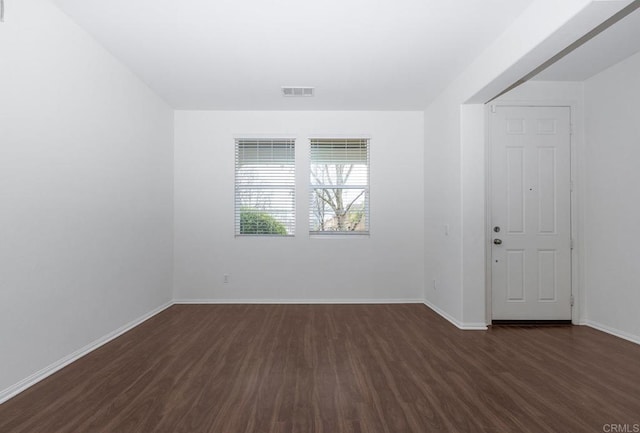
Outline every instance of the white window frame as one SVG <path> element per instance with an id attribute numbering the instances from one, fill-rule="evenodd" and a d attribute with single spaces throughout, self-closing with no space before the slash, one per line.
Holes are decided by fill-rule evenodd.
<path id="1" fill-rule="evenodd" d="M 336 237 L 366 237 L 370 236 L 370 178 L 371 166 L 370 162 L 371 148 L 371 137 L 357 134 L 346 136 L 316 136 L 309 138 L 309 155 L 308 198 L 309 208 L 307 218 L 309 226 L 309 233 L 311 237 L 323 238 Z M 312 174 L 313 156 L 313 143 L 322 141 L 330 142 L 351 141 L 361 141 L 366 142 L 366 183 L 340 187 L 340 189 L 364 189 L 364 218 L 365 230 L 313 230 L 312 215 L 315 200 L 314 191 L 318 189 L 336 189 L 336 185 L 330 184 L 314 184 L 311 178 Z"/>
<path id="2" fill-rule="evenodd" d="M 294 237 L 296 228 L 296 175 L 295 138 L 287 137 L 280 138 L 264 137 L 235 137 L 234 152 L 235 157 L 234 178 L 234 232 L 236 238 L 245 237 Z M 291 204 L 290 211 L 284 222 L 270 214 L 268 209 L 261 211 L 256 210 L 255 214 L 268 214 L 282 224 L 287 230 L 287 234 L 269 233 L 242 233 L 242 192 L 259 190 L 276 191 L 289 191 Z M 289 149 L 285 150 L 291 152 L 291 159 L 285 160 L 291 164 L 291 173 L 280 178 L 272 173 L 267 185 L 248 182 L 246 177 L 240 175 L 241 155 L 241 147 L 243 143 L 267 147 L 276 143 L 290 145 Z M 255 154 L 260 154 L 258 149 Z"/>

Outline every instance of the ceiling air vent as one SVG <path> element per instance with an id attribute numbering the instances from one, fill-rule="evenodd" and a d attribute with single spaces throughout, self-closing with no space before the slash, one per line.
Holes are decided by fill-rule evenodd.
<path id="1" fill-rule="evenodd" d="M 282 92 L 283 96 L 288 97 L 310 97 L 314 96 L 314 87 L 282 87 Z"/>

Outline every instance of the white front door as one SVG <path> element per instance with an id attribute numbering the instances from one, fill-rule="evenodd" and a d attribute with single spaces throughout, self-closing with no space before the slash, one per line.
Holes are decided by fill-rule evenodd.
<path id="1" fill-rule="evenodd" d="M 571 320 L 571 244 L 570 107 L 529 107 L 497 106 L 490 115 L 491 145 L 491 243 L 492 320 Z"/>

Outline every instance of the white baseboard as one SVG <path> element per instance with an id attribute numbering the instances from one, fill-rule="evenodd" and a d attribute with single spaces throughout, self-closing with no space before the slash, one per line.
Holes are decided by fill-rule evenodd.
<path id="1" fill-rule="evenodd" d="M 0 404 L 10 399 L 25 390 L 53 374 L 68 365 L 116 338 L 173 305 L 173 302 L 168 302 L 121 327 L 114 331 L 96 340 L 80 349 L 35 373 L 4 390 L 0 390 Z"/>
<path id="2" fill-rule="evenodd" d="M 428 307 L 458 328 L 462 330 L 487 330 L 487 325 L 484 323 L 469 323 L 461 322 L 456 319 L 452 316 L 443 310 L 426 300 L 423 300 L 423 303 Z"/>
<path id="3" fill-rule="evenodd" d="M 587 326 L 623 339 L 627 340 L 636 344 L 640 344 L 640 336 L 634 335 L 627 332 L 623 331 L 604 325 L 600 323 L 589 320 L 581 320 L 579 324 L 582 325 Z"/>
<path id="4" fill-rule="evenodd" d="M 174 304 L 405 304 L 409 303 L 413 304 L 425 302 L 421 299 L 175 299 Z"/>

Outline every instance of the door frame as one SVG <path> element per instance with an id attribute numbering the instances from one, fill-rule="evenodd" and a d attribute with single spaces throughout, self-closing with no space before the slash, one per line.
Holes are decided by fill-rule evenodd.
<path id="1" fill-rule="evenodd" d="M 580 324 L 583 307 L 580 287 L 582 287 L 582 272 L 580 248 L 581 222 L 578 211 L 580 203 L 579 198 L 581 190 L 578 188 L 581 170 L 579 164 L 577 147 L 583 142 L 583 137 L 581 105 L 577 101 L 555 100 L 496 100 L 485 105 L 485 238 L 485 271 L 486 279 L 485 283 L 486 291 L 485 303 L 486 309 L 486 322 L 489 327 L 492 322 L 492 268 L 491 264 L 492 214 L 491 186 L 492 172 L 491 161 L 492 153 L 491 130 L 492 126 L 491 119 L 492 107 L 565 107 L 570 109 L 570 177 L 571 181 L 570 204 L 570 217 L 572 246 L 571 251 L 571 294 L 573 301 L 571 309 L 571 320 L 574 325 Z"/>

